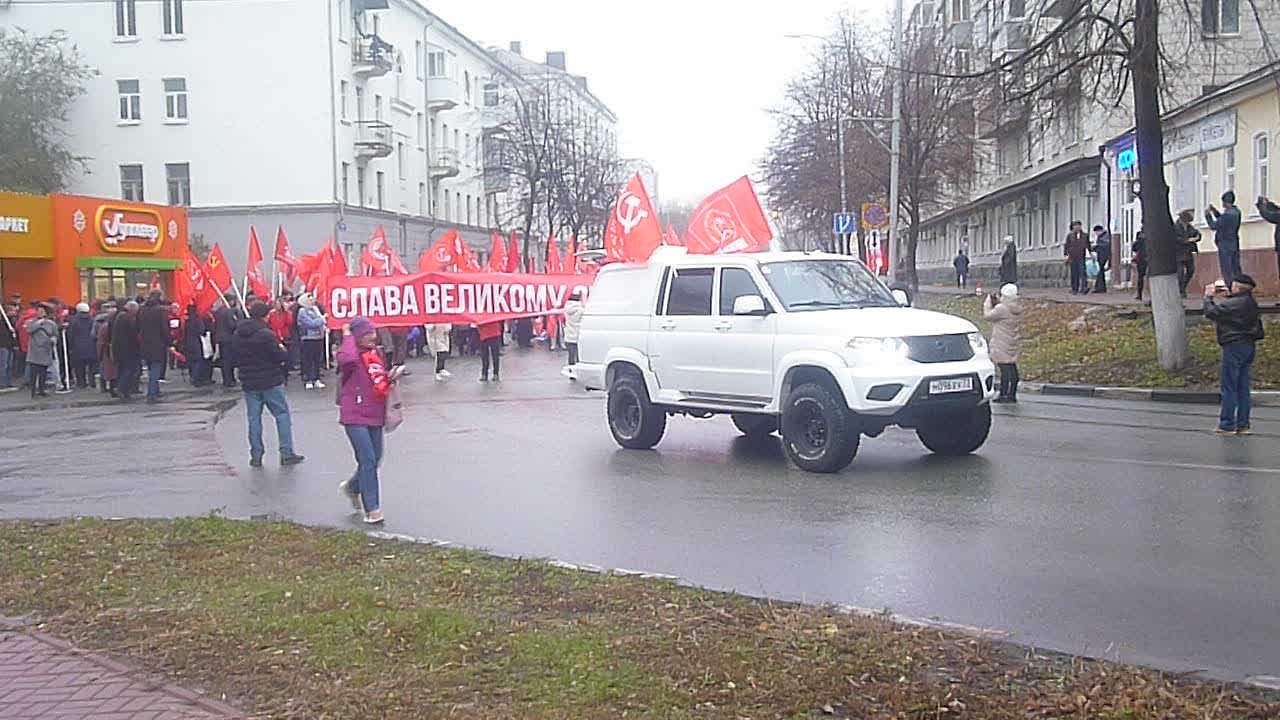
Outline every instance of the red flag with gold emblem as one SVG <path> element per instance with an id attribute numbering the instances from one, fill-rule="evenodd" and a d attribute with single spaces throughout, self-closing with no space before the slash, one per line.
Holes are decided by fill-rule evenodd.
<path id="1" fill-rule="evenodd" d="M 218 293 L 225 293 L 233 286 L 233 278 L 225 257 L 218 243 L 215 243 L 203 268 L 204 275 L 212 284 Z"/>
<path id="2" fill-rule="evenodd" d="M 604 238 L 604 249 L 607 257 L 613 261 L 644 262 L 663 241 L 663 233 L 640 174 L 636 173 L 614 202 L 606 226 Z"/>

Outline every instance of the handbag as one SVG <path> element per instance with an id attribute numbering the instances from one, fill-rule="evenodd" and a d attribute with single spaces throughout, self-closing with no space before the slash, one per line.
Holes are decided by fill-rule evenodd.
<path id="1" fill-rule="evenodd" d="M 202 358 L 208 360 L 213 358 L 215 354 L 214 347 L 211 335 L 207 332 L 199 335 L 200 341 Z"/>
<path id="2" fill-rule="evenodd" d="M 1086 260 L 1086 273 L 1089 278 L 1095 278 L 1099 271 L 1099 266 L 1097 260 L 1091 256 Z"/>
<path id="3" fill-rule="evenodd" d="M 385 433 L 393 433 L 403 422 L 403 406 L 398 383 L 393 383 L 390 387 L 385 402 L 384 426 L 383 426 Z"/>

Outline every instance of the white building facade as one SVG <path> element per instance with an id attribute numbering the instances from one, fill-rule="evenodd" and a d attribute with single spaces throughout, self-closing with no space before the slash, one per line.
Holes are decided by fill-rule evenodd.
<path id="1" fill-rule="evenodd" d="M 40 34 L 61 30 L 98 72 L 74 107 L 69 128 L 71 151 L 88 158 L 86 173 L 70 182 L 69 192 L 190 206 L 191 236 L 220 244 L 234 268 L 243 268 L 248 226 L 255 225 L 269 257 L 276 226 L 284 226 L 296 255 L 314 251 L 333 237 L 345 249 L 352 267 L 372 232 L 380 224 L 408 265 L 448 227 L 458 227 L 473 247 L 488 249 L 495 210 L 484 189 L 484 110 L 486 86 L 512 74 L 487 52 L 416 0 L 286 0 L 228 3 L 175 0 L 108 0 L 100 2 L 0 3 L 0 23 Z"/>

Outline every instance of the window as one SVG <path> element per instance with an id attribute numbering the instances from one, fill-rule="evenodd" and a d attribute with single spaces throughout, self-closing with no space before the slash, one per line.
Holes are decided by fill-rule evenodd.
<path id="1" fill-rule="evenodd" d="M 455 201 L 456 205 L 455 212 L 455 222 L 461 222 L 464 216 L 463 205 L 463 197 L 461 193 L 455 193 Z"/>
<path id="2" fill-rule="evenodd" d="M 679 269 L 671 282 L 665 315 L 672 316 L 708 316 L 712 314 L 712 291 L 714 270 L 708 268 L 699 268 L 695 269 Z"/>
<path id="3" fill-rule="evenodd" d="M 397 142 L 397 163 L 398 175 L 401 180 L 405 179 L 405 169 L 406 165 L 403 142 Z"/>
<path id="4" fill-rule="evenodd" d="M 475 200 L 476 210 L 475 208 L 476 216 L 476 225 L 482 226 L 486 224 L 486 220 L 483 214 L 482 202 L 481 197 L 476 197 Z"/>
<path id="5" fill-rule="evenodd" d="M 179 36 L 184 34 L 183 9 L 183 0 L 162 0 L 163 4 L 163 20 L 164 34 L 167 36 Z"/>
<path id="6" fill-rule="evenodd" d="M 180 206 L 191 206 L 190 174 L 188 163 L 170 163 L 165 165 L 169 199 L 169 205 Z"/>
<path id="7" fill-rule="evenodd" d="M 1269 197 L 1269 137 L 1266 131 L 1261 131 L 1255 135 L 1253 140 L 1255 177 L 1254 182 L 1255 195 L 1261 197 Z"/>
<path id="8" fill-rule="evenodd" d="M 139 80 L 118 80 L 117 84 L 119 99 L 119 122 L 124 123 L 136 123 L 141 121 L 141 98 Z"/>
<path id="9" fill-rule="evenodd" d="M 339 95 L 340 99 L 340 118 L 344 120 L 348 119 L 348 99 L 349 83 L 343 79 L 340 83 Z"/>
<path id="10" fill-rule="evenodd" d="M 426 184 L 419 182 L 418 188 L 419 215 L 425 216 L 427 213 L 427 197 Z"/>
<path id="11" fill-rule="evenodd" d="M 732 316 L 735 299 L 742 296 L 762 295 L 748 270 L 737 268 L 723 268 L 721 272 L 721 279 L 719 295 L 719 311 L 722 316 Z"/>
<path id="12" fill-rule="evenodd" d="M 1178 162 L 1174 167 L 1173 212 L 1177 213 L 1183 209 L 1194 208 L 1196 204 L 1196 189 L 1199 164 L 1196 159 L 1192 158 Z"/>
<path id="13" fill-rule="evenodd" d="M 139 202 L 144 202 L 143 170 L 141 165 L 120 165 L 121 198 L 128 201 Z"/>
<path id="14" fill-rule="evenodd" d="M 473 159 L 466 156 L 469 155 L 472 146 L 470 133 L 466 133 L 464 137 L 465 138 L 463 147 L 466 154 L 462 159 L 466 164 L 472 164 Z"/>
<path id="15" fill-rule="evenodd" d="M 338 10 L 337 14 L 338 30 L 338 39 L 345 42 L 347 38 L 347 26 L 350 15 L 348 8 L 348 0 L 338 0 Z"/>
<path id="16" fill-rule="evenodd" d="M 341 184 L 342 188 L 341 193 L 341 198 L 344 205 L 349 204 L 349 183 L 350 163 L 345 162 L 341 164 Z"/>
<path id="17" fill-rule="evenodd" d="M 1008 11 L 1008 17 L 1012 19 L 1023 18 L 1027 15 L 1025 9 L 1026 4 L 1025 0 L 1009 0 Z"/>
<path id="18" fill-rule="evenodd" d="M 420 80 L 424 79 L 425 61 L 423 42 L 419 40 L 415 42 L 415 65 L 416 77 Z"/>
<path id="19" fill-rule="evenodd" d="M 464 79 L 463 84 L 465 100 L 466 104 L 470 105 L 472 101 L 471 77 L 469 71 L 464 71 Z"/>
<path id="20" fill-rule="evenodd" d="M 484 157 L 482 143 L 482 138 L 478 136 L 475 142 L 475 155 L 476 159 L 475 162 L 477 166 L 482 166 Z"/>
<path id="21" fill-rule="evenodd" d="M 416 141 L 418 147 L 424 147 L 425 145 L 424 137 L 425 133 L 425 118 L 423 113 L 419 112 L 417 115 L 417 122 L 415 123 Z"/>
<path id="22" fill-rule="evenodd" d="M 1200 208 L 1207 208 L 1211 201 L 1209 175 L 1209 163 L 1207 154 L 1201 154 L 1198 159 L 1200 174 L 1200 200 L 1196 207 Z"/>
<path id="23" fill-rule="evenodd" d="M 366 203 L 367 171 L 366 167 L 357 167 L 357 186 L 358 202 L 359 206 L 364 207 Z"/>
<path id="24" fill-rule="evenodd" d="M 358 122 L 364 119 L 364 89 L 358 85 L 355 90 L 356 112 L 356 118 Z"/>
<path id="25" fill-rule="evenodd" d="M 951 0 L 951 9 L 950 22 L 953 23 L 970 20 L 970 0 Z"/>
<path id="26" fill-rule="evenodd" d="M 1025 136 L 1025 163 L 1029 166 L 1032 162 L 1034 139 L 1032 134 L 1029 130 Z"/>
<path id="27" fill-rule="evenodd" d="M 462 147 L 460 138 L 461 136 L 460 132 L 455 127 L 453 134 L 453 147 L 455 152 L 458 156 L 462 156 Z"/>
<path id="28" fill-rule="evenodd" d="M 483 97 L 484 107 L 496 107 L 499 103 L 499 85 L 495 82 L 488 82 L 484 84 Z"/>
<path id="29" fill-rule="evenodd" d="M 137 34 L 136 15 L 136 0 L 115 0 L 115 34 L 118 39 L 130 38 L 136 38 Z"/>
<path id="30" fill-rule="evenodd" d="M 1207 35 L 1213 35 L 1236 34 L 1240 32 L 1239 21 L 1239 0 L 1202 0 L 1202 34 Z"/>
<path id="31" fill-rule="evenodd" d="M 465 207 L 466 225 L 473 225 L 472 204 L 472 197 L 468 194 L 466 197 Z"/>
<path id="32" fill-rule="evenodd" d="M 1236 168 L 1235 147 L 1228 147 L 1225 152 L 1224 161 L 1225 190 L 1234 190 L 1235 184 L 1235 174 Z"/>
<path id="33" fill-rule="evenodd" d="M 447 77 L 446 58 L 446 53 L 443 51 L 431 51 L 428 55 L 428 75 L 431 77 Z"/>
<path id="34" fill-rule="evenodd" d="M 188 118 L 188 98 L 185 78 L 166 78 L 162 81 L 165 94 L 166 116 L 166 121 L 173 122 L 185 122 Z"/>
<path id="35" fill-rule="evenodd" d="M 398 53 L 396 58 L 395 67 L 395 98 L 404 99 L 404 93 L 403 88 L 404 84 L 403 79 L 404 75 L 403 60 L 402 54 Z"/>
<path id="36" fill-rule="evenodd" d="M 448 124 L 444 122 L 443 127 L 443 133 L 441 142 L 439 148 L 443 149 L 446 148 L 449 141 L 450 131 Z"/>
<path id="37" fill-rule="evenodd" d="M 376 174 L 376 191 L 377 209 L 384 209 L 385 191 L 385 173 L 379 170 Z"/>
<path id="38" fill-rule="evenodd" d="M 383 121 L 382 98 L 381 94 L 375 94 L 375 121 Z"/>
<path id="39" fill-rule="evenodd" d="M 450 191 L 446 189 L 444 192 L 443 213 L 445 221 L 451 220 L 451 195 Z"/>

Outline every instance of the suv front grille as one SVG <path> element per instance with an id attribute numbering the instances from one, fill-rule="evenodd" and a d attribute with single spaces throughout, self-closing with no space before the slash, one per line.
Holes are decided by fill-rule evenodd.
<path id="1" fill-rule="evenodd" d="M 967 335 L 961 334 L 948 335 L 922 336 L 904 338 L 909 348 L 909 358 L 919 363 L 935 363 L 967 361 L 975 355 Z"/>

